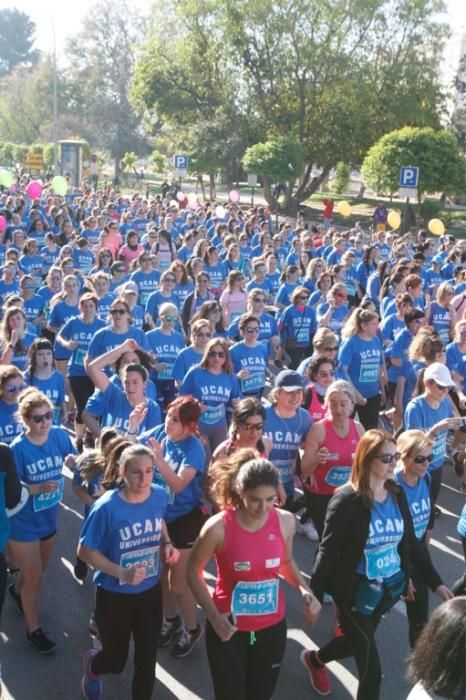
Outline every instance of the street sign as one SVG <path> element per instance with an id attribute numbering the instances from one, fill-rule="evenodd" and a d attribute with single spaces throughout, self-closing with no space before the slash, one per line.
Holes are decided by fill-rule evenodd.
<path id="1" fill-rule="evenodd" d="M 44 164 L 43 155 L 40 153 L 27 153 L 25 160 L 25 165 L 30 168 L 35 169 L 39 169 L 43 168 Z"/>
<path id="2" fill-rule="evenodd" d="M 405 188 L 417 188 L 418 184 L 419 176 L 419 168 L 415 166 L 405 166 L 400 168 L 400 176 L 399 183 L 400 187 Z"/>
<path id="3" fill-rule="evenodd" d="M 409 198 L 413 199 L 417 198 L 418 194 L 418 191 L 416 187 L 400 187 L 398 191 L 399 193 L 399 197 L 402 198 Z"/>
<path id="4" fill-rule="evenodd" d="M 257 185 L 257 174 L 248 174 L 248 185 L 251 187 L 256 187 Z"/>
<path id="5" fill-rule="evenodd" d="M 189 167 L 189 159 L 188 155 L 181 154 L 177 154 L 176 156 L 175 154 L 173 161 L 175 170 L 180 170 L 187 171 Z"/>

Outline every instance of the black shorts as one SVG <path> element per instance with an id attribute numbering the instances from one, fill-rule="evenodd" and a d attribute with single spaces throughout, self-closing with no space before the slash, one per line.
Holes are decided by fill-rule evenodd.
<path id="1" fill-rule="evenodd" d="M 39 542 L 44 542 L 49 540 L 53 538 L 56 534 L 56 530 L 55 530 L 50 533 L 40 538 Z"/>
<path id="2" fill-rule="evenodd" d="M 171 542 L 177 549 L 191 549 L 203 525 L 209 516 L 204 511 L 202 508 L 198 507 L 188 513 L 179 517 L 170 523 L 166 523 Z"/>

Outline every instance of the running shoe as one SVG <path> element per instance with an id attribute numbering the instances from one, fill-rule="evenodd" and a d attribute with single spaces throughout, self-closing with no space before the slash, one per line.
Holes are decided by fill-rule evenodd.
<path id="1" fill-rule="evenodd" d="M 24 613 L 20 594 L 16 593 L 15 585 L 16 584 L 12 583 L 8 585 L 8 591 L 16 606 L 17 610 L 20 615 L 24 615 Z"/>
<path id="2" fill-rule="evenodd" d="M 100 700 L 102 696 L 102 682 L 99 675 L 92 672 L 90 664 L 95 656 L 97 655 L 98 651 L 92 649 L 83 654 L 83 663 L 84 673 L 82 677 L 82 689 L 84 700 Z"/>
<path id="3" fill-rule="evenodd" d="M 308 651 L 304 649 L 299 656 L 302 664 L 307 670 L 311 684 L 316 693 L 323 696 L 331 694 L 331 684 L 326 670 L 324 666 L 318 666 L 313 664 L 311 660 L 316 653 L 313 651 Z"/>
<path id="4" fill-rule="evenodd" d="M 311 520 L 303 524 L 298 520 L 296 522 L 296 530 L 298 534 L 302 534 L 310 540 L 315 542 L 319 542 L 319 536 Z"/>
<path id="5" fill-rule="evenodd" d="M 163 648 L 170 645 L 173 640 L 182 627 L 182 623 L 180 617 L 176 616 L 173 620 L 167 620 L 165 617 L 163 620 L 162 626 L 159 638 L 159 642 L 158 646 Z"/>
<path id="6" fill-rule="evenodd" d="M 27 632 L 26 636 L 28 641 L 39 653 L 43 655 L 47 655 L 53 653 L 56 649 L 56 644 L 51 640 L 47 637 L 41 628 L 37 628 L 36 630 L 31 633 Z"/>
<path id="7" fill-rule="evenodd" d="M 184 626 L 178 634 L 172 650 L 172 655 L 176 658 L 182 658 L 190 654 L 195 644 L 202 636 L 202 627 L 198 624 L 194 632 L 187 631 Z"/>

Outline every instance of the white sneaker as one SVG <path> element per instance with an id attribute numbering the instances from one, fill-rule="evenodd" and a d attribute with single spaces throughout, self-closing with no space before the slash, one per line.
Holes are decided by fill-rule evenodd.
<path id="1" fill-rule="evenodd" d="M 296 531 L 300 534 L 305 536 L 312 541 L 317 542 L 319 541 L 319 536 L 311 520 L 304 524 L 302 524 L 297 518 L 296 525 Z"/>

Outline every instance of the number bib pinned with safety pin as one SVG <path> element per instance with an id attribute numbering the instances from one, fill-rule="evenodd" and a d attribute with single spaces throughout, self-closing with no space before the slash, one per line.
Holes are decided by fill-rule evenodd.
<path id="1" fill-rule="evenodd" d="M 366 568 L 366 575 L 368 579 L 372 580 L 380 578 L 388 578 L 399 571 L 401 567 L 401 561 L 397 549 L 397 544 L 390 543 L 385 545 L 371 549 L 365 550 Z"/>
<path id="2" fill-rule="evenodd" d="M 277 613 L 278 609 L 278 601 L 279 583 L 278 579 L 261 581 L 249 581 L 251 582 L 240 581 L 236 584 L 232 594 L 231 605 L 231 611 L 233 616 L 248 616 L 269 615 Z"/>

